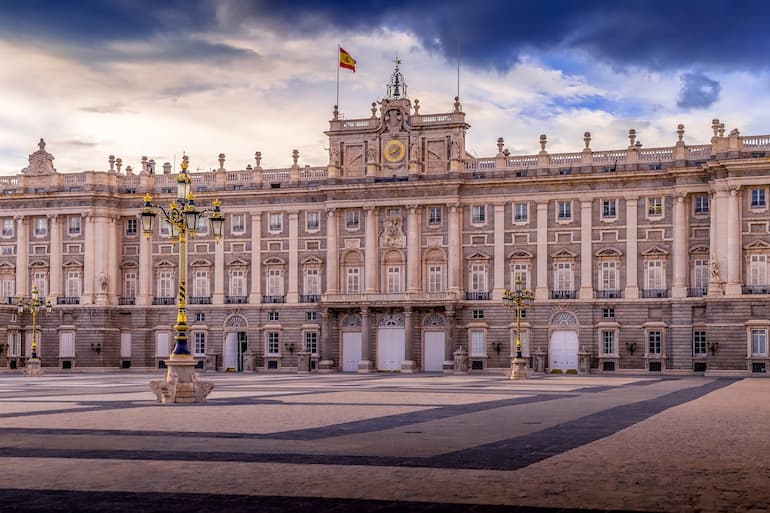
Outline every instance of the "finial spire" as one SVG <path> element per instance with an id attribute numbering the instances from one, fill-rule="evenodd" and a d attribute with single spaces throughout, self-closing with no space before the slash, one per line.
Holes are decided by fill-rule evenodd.
<path id="1" fill-rule="evenodd" d="M 389 84 L 387 86 L 387 99 L 398 99 L 407 97 L 406 91 L 407 87 L 402 73 L 400 72 L 399 67 L 402 61 L 398 58 L 398 54 L 396 54 L 396 58 L 394 59 L 395 67 L 394 71 L 391 76 Z"/>

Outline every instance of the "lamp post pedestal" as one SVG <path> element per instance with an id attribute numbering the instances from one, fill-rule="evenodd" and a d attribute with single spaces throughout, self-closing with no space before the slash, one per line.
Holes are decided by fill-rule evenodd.
<path id="1" fill-rule="evenodd" d="M 25 365 L 24 371 L 24 375 L 29 376 L 39 376 L 44 374 L 41 364 L 41 360 L 38 358 L 30 358 Z"/>
<path id="2" fill-rule="evenodd" d="M 174 356 L 165 361 L 167 368 L 167 373 L 164 380 L 152 380 L 149 385 L 160 403 L 164 404 L 173 403 L 192 403 L 205 402 L 206 398 L 214 387 L 213 382 L 198 380 L 199 373 L 194 372 L 196 361 L 191 355 L 184 356 Z"/>
<path id="3" fill-rule="evenodd" d="M 527 363 L 526 359 L 522 358 L 512 358 L 511 363 L 511 369 L 510 380 L 521 380 L 530 378 L 529 370 L 527 367 Z"/>

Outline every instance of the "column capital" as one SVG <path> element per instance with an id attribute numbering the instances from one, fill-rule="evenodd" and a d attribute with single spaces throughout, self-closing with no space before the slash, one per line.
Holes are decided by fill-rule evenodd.
<path id="1" fill-rule="evenodd" d="M 367 306 L 362 306 L 360 309 L 360 315 L 363 317 L 368 317 L 370 313 L 369 307 Z"/>
<path id="2" fill-rule="evenodd" d="M 446 205 L 450 212 L 456 212 L 461 206 L 462 205 L 458 202 L 451 202 Z"/>
<path id="3" fill-rule="evenodd" d="M 261 213 L 252 213 L 251 216 L 252 220 L 260 220 L 262 215 Z"/>
<path id="4" fill-rule="evenodd" d="M 593 203 L 593 198 L 589 198 L 591 199 L 582 199 L 580 200 L 581 206 L 583 209 L 591 208 Z"/>
<path id="5" fill-rule="evenodd" d="M 297 211 L 289 211 L 288 214 L 289 219 L 292 220 L 297 220 L 299 215 L 299 212 Z"/>
<path id="6" fill-rule="evenodd" d="M 363 208 L 364 211 L 369 215 L 377 211 L 377 207 L 373 205 L 365 205 Z"/>
<path id="7" fill-rule="evenodd" d="M 739 193 L 741 189 L 741 185 L 730 185 L 728 189 L 731 197 L 735 197 Z"/>
<path id="8" fill-rule="evenodd" d="M 329 218 L 332 218 L 336 216 L 337 208 L 333 208 L 335 207 L 331 208 L 327 208 L 326 210 L 326 213 Z"/>
<path id="9" fill-rule="evenodd" d="M 639 196 L 637 195 L 628 195 L 624 196 L 624 198 L 627 203 L 634 203 L 638 202 Z"/>
<path id="10" fill-rule="evenodd" d="M 677 191 L 679 192 L 675 192 L 674 196 L 675 200 L 677 203 L 681 203 L 683 204 L 687 196 L 687 192 Z"/>
<path id="11" fill-rule="evenodd" d="M 21 223 L 22 223 L 29 217 L 22 214 L 20 215 L 14 215 L 14 217 L 13 218 Z"/>
<path id="12" fill-rule="evenodd" d="M 45 216 L 49 219 L 55 222 L 58 221 L 58 218 L 60 214 L 56 213 L 49 213 Z"/>
<path id="13" fill-rule="evenodd" d="M 538 210 L 547 210 L 549 204 L 549 200 L 543 200 L 545 201 L 540 200 L 542 201 L 536 201 L 536 206 Z"/>
<path id="14" fill-rule="evenodd" d="M 407 209 L 409 210 L 409 214 L 412 215 L 414 215 L 418 213 L 422 206 L 413 204 L 411 205 L 407 205 Z"/>

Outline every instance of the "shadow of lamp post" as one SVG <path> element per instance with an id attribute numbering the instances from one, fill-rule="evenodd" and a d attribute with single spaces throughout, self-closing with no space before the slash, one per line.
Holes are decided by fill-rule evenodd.
<path id="1" fill-rule="evenodd" d="M 45 313 L 51 313 L 52 307 L 50 298 L 43 303 L 39 295 L 37 284 L 33 284 L 32 297 L 25 303 L 23 298 L 19 297 L 18 302 L 17 309 L 20 316 L 26 311 L 30 311 L 32 318 L 32 332 L 31 357 L 27 362 L 25 366 L 24 374 L 28 376 L 35 376 L 43 374 L 41 362 L 37 355 L 38 342 L 37 337 L 37 317 L 42 307 L 45 306 Z"/>
<path id="2" fill-rule="evenodd" d="M 523 288 L 523 282 L 520 274 L 516 274 L 515 279 L 515 290 L 506 289 L 503 294 L 502 300 L 505 307 L 510 310 L 515 310 L 516 318 L 516 339 L 515 343 L 516 355 L 512 360 L 510 379 L 515 380 L 528 378 L 529 374 L 526 365 L 526 361 L 522 356 L 521 329 L 521 315 L 522 309 L 532 305 L 535 297 L 531 290 Z"/>
<path id="3" fill-rule="evenodd" d="M 188 344 L 186 302 L 187 239 L 196 236 L 199 220 L 208 214 L 212 233 L 216 242 L 220 242 L 223 232 L 224 218 L 220 210 L 221 203 L 217 198 L 213 201 L 212 208 L 198 209 L 194 202 L 195 198 L 191 190 L 192 177 L 188 174 L 189 159 L 185 155 L 181 164 L 181 171 L 176 175 L 177 197 L 167 208 L 152 203 L 152 197 L 149 193 L 144 196 L 144 206 L 141 213 L 142 229 L 144 234 L 149 240 L 152 236 L 154 219 L 158 215 L 153 209 L 158 209 L 170 228 L 171 241 L 179 244 L 179 279 L 176 323 L 173 327 L 176 331 L 174 348 L 166 362 L 167 372 L 165 380 L 154 380 L 149 383 L 159 402 L 163 403 L 188 402 L 203 402 L 213 387 L 212 383 L 199 380 L 197 374 L 193 372 L 196 363 Z"/>

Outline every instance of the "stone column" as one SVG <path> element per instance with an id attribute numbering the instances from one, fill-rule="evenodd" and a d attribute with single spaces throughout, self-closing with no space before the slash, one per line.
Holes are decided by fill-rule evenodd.
<path id="1" fill-rule="evenodd" d="M 537 246 L 536 264 L 537 268 L 536 275 L 537 275 L 535 292 L 536 300 L 548 300 L 548 202 L 539 202 L 536 204 L 537 210 Z"/>
<path id="2" fill-rule="evenodd" d="M 456 345 L 455 341 L 456 333 L 456 311 L 448 307 L 445 312 L 447 324 L 446 326 L 445 353 L 445 358 L 442 371 L 451 373 L 453 371 L 454 361 L 453 351 Z"/>
<path id="3" fill-rule="evenodd" d="M 686 195 L 683 193 L 679 193 L 674 196 L 673 229 L 673 275 L 672 298 L 683 298 L 687 297 L 687 267 L 688 252 L 687 248 L 688 244 L 686 206 Z"/>
<path id="4" fill-rule="evenodd" d="M 505 208 L 505 204 L 494 204 L 494 238 L 493 289 L 493 300 L 497 301 L 501 300 L 505 287 Z"/>
<path id="5" fill-rule="evenodd" d="M 626 285 L 624 295 L 625 299 L 635 299 L 639 297 L 638 278 L 638 246 L 637 215 L 638 197 L 625 197 L 626 205 Z"/>
<path id="6" fill-rule="evenodd" d="M 81 296 L 81 304 L 92 304 L 94 301 L 95 290 L 94 289 L 94 277 L 96 262 L 94 261 L 99 258 L 101 254 L 96 253 L 96 247 L 95 243 L 96 233 L 96 218 L 93 213 L 87 212 L 83 218 L 85 233 L 84 269 L 83 286 L 83 293 Z"/>
<path id="7" fill-rule="evenodd" d="M 62 277 L 62 229 L 59 216 L 55 214 L 48 216 L 51 232 L 50 261 L 50 274 L 49 295 L 52 299 L 52 303 L 56 304 L 55 297 L 63 296 L 62 289 L 63 282 Z"/>
<path id="8" fill-rule="evenodd" d="M 141 234 L 139 241 L 139 250 L 138 295 L 136 299 L 136 304 L 146 306 L 151 304 L 152 292 L 151 282 L 153 273 L 152 262 L 152 241 Z"/>
<path id="9" fill-rule="evenodd" d="M 327 231 L 326 282 L 326 292 L 329 294 L 339 294 L 339 279 L 338 274 L 339 270 L 338 233 L 338 223 L 335 209 L 329 209 L 327 212 Z"/>
<path id="10" fill-rule="evenodd" d="M 579 295 L 580 299 L 593 299 L 593 282 L 592 277 L 593 273 L 592 242 L 592 200 L 581 201 L 581 247 L 580 264 L 581 266 L 580 289 Z"/>
<path id="11" fill-rule="evenodd" d="M 299 261 L 299 253 L 298 212 L 289 212 L 289 250 L 288 289 L 286 299 L 288 303 L 298 303 L 298 283 Z"/>
<path id="12" fill-rule="evenodd" d="M 320 360 L 318 364 L 318 368 L 320 372 L 331 372 L 334 368 L 334 363 L 332 359 L 332 346 L 331 331 L 332 327 L 331 318 L 331 312 L 327 309 L 323 309 L 321 312 L 321 323 L 320 346 Z"/>
<path id="13" fill-rule="evenodd" d="M 417 367 L 415 359 L 415 347 L 419 347 L 419 343 L 415 345 L 414 314 L 411 306 L 404 306 L 405 330 L 405 357 L 401 367 L 401 372 L 406 373 L 412 373 L 416 371 Z"/>
<path id="14" fill-rule="evenodd" d="M 364 207 L 365 221 L 365 288 L 364 292 L 367 294 L 375 294 L 378 290 L 378 261 L 377 238 L 377 208 L 370 206 Z"/>
<path id="15" fill-rule="evenodd" d="M 448 216 L 448 292 L 458 294 L 462 291 L 462 268 L 461 264 L 462 252 L 461 225 L 461 211 L 462 207 L 457 204 L 447 204 Z"/>
<path id="16" fill-rule="evenodd" d="M 416 206 L 409 206 L 407 241 L 407 293 L 415 293 L 421 291 L 420 254 L 420 209 Z"/>
<path id="17" fill-rule="evenodd" d="M 733 187 L 729 189 L 728 205 L 727 246 L 727 284 L 725 290 L 725 294 L 729 296 L 740 296 L 742 292 L 741 288 L 741 251 L 742 247 L 741 240 L 741 211 L 739 203 L 739 187 Z"/>
<path id="18" fill-rule="evenodd" d="M 357 373 L 370 373 L 373 369 L 373 362 L 370 358 L 370 334 L 371 330 L 370 321 L 370 312 L 368 307 L 362 307 L 360 312 L 361 318 L 361 359 L 358 365 Z"/>
<path id="19" fill-rule="evenodd" d="M 709 260 L 710 270 L 709 275 L 708 296 L 718 296 L 722 295 L 722 291 L 721 282 L 717 260 L 718 249 L 717 230 L 717 209 L 716 194 L 712 192 L 710 195 L 710 216 L 709 239 Z"/>
<path id="20" fill-rule="evenodd" d="M 17 242 L 16 246 L 16 295 L 20 297 L 26 297 L 30 295 L 28 286 L 29 282 L 28 243 L 28 235 L 27 219 L 23 216 L 16 216 L 16 238 Z"/>
<path id="21" fill-rule="evenodd" d="M 101 214 L 95 214 L 93 217 L 93 236 L 94 262 L 93 271 L 91 275 L 93 293 L 95 298 L 94 303 L 102 305 L 107 304 L 107 289 L 102 287 L 102 279 L 106 278 L 109 284 L 108 271 L 109 246 L 108 223 L 108 218 Z"/>
<path id="22" fill-rule="evenodd" d="M 225 276 L 225 266 L 224 249 L 225 243 L 223 239 L 222 241 L 215 245 L 214 279 L 214 292 L 212 298 L 212 304 L 216 305 L 220 305 L 224 304 Z"/>
<path id="23" fill-rule="evenodd" d="M 261 214 L 253 214 L 251 217 L 251 267 L 250 271 L 251 283 L 251 288 L 249 300 L 249 304 L 257 304 L 261 303 L 261 282 L 262 275 L 260 262 L 261 256 L 261 231 L 262 227 L 261 220 Z"/>
<path id="24" fill-rule="evenodd" d="M 717 212 L 716 235 L 716 257 L 720 273 L 721 280 L 725 282 L 728 278 L 728 253 L 727 248 L 728 242 L 729 195 L 728 191 L 723 184 L 716 192 L 716 208 Z"/>
<path id="25" fill-rule="evenodd" d="M 122 246 L 120 227 L 121 227 L 120 218 L 111 214 L 107 220 L 108 240 L 108 245 L 109 255 L 107 263 L 107 267 L 108 287 L 107 291 L 109 304 L 117 304 L 117 300 L 119 293 L 120 268 L 121 254 L 121 244 Z"/>

